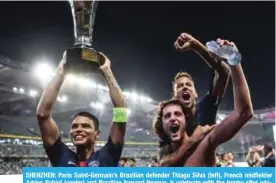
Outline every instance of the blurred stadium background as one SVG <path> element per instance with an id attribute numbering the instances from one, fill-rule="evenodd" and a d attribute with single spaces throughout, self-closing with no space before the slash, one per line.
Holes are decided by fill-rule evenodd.
<path id="1" fill-rule="evenodd" d="M 35 114 L 38 101 L 43 89 L 54 73 L 54 66 L 48 65 L 47 61 L 35 65 L 31 68 L 18 64 L 19 62 L 10 59 L 4 56 L 0 56 L 0 98 L 0 174 L 21 174 L 23 166 L 50 166 L 39 137 L 40 136 Z M 83 78 L 70 75 L 66 79 L 55 107 L 53 116 L 59 127 L 62 137 L 70 147 L 72 145 L 69 138 L 69 132 L 71 125 L 73 115 L 79 111 L 88 111 L 97 115 L 100 119 L 101 141 L 98 142 L 97 147 L 101 147 L 107 138 L 110 128 L 112 116 L 112 106 L 103 78 L 96 74 L 92 74 Z M 150 166 L 151 161 L 157 154 L 157 139 L 152 130 L 152 120 L 155 113 L 158 102 L 146 94 L 136 91 L 126 90 L 124 91 L 130 110 L 130 117 L 127 128 L 126 143 L 122 157 L 136 158 L 136 166 Z M 275 107 L 256 111 L 253 119 L 230 141 L 224 144 L 217 149 L 218 153 L 221 153 L 230 151 L 234 153 L 236 162 L 245 162 L 245 157 L 249 147 L 263 144 L 267 142 L 274 144 L 276 132 L 272 132 L 275 127 Z M 219 111 L 217 118 L 217 123 L 224 119 L 230 111 Z"/>

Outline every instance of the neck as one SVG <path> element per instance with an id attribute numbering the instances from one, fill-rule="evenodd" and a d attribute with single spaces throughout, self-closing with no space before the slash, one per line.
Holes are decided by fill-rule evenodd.
<path id="1" fill-rule="evenodd" d="M 196 110 L 196 106 L 195 103 L 191 109 L 192 115 L 195 116 Z"/>
<path id="2" fill-rule="evenodd" d="M 188 136 L 186 132 L 185 133 L 185 134 L 182 140 L 176 141 L 178 142 L 172 142 L 171 140 L 170 144 L 172 148 L 173 152 L 174 152 L 180 148 L 182 144 L 188 140 Z"/>
<path id="3" fill-rule="evenodd" d="M 78 146 L 77 149 L 77 156 L 79 161 L 85 161 L 89 159 L 94 152 L 94 146 L 92 145 L 90 146 Z"/>

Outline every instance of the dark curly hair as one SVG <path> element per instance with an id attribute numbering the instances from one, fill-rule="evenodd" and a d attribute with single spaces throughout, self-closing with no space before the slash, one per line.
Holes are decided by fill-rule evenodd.
<path id="1" fill-rule="evenodd" d="M 159 105 L 159 107 L 157 113 L 153 122 L 153 129 L 155 134 L 160 138 L 161 142 L 164 142 L 164 144 L 167 144 L 169 141 L 168 137 L 164 130 L 162 125 L 163 109 L 167 106 L 172 104 L 180 106 L 182 110 L 185 115 L 186 123 L 186 131 L 188 136 L 191 136 L 193 132 L 196 127 L 195 119 L 190 110 L 183 105 L 179 100 L 175 99 L 171 99 L 171 100 L 161 102 Z"/>

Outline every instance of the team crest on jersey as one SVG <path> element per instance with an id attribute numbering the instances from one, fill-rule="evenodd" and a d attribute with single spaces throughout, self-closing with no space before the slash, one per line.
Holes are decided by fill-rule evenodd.
<path id="1" fill-rule="evenodd" d="M 98 167 L 99 165 L 99 161 L 93 160 L 95 161 L 91 161 L 88 165 L 90 167 Z"/>

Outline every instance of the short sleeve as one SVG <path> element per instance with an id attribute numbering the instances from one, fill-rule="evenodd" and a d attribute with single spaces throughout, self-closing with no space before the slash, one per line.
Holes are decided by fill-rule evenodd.
<path id="1" fill-rule="evenodd" d="M 101 158 L 100 162 L 100 166 L 111 167 L 117 167 L 119 163 L 121 156 L 123 148 L 123 145 L 121 144 L 113 144 L 112 140 L 111 139 L 109 135 L 108 140 L 104 146 L 100 151 L 100 156 Z"/>
<path id="2" fill-rule="evenodd" d="M 58 138 L 52 146 L 48 147 L 44 147 L 47 155 L 48 156 L 50 161 L 52 165 L 52 166 L 56 167 L 58 166 L 62 166 L 62 162 L 65 157 L 64 155 L 70 151 L 68 147 L 62 142 L 60 137 L 58 137 Z M 68 163 L 66 162 L 65 162 L 66 164 Z"/>

